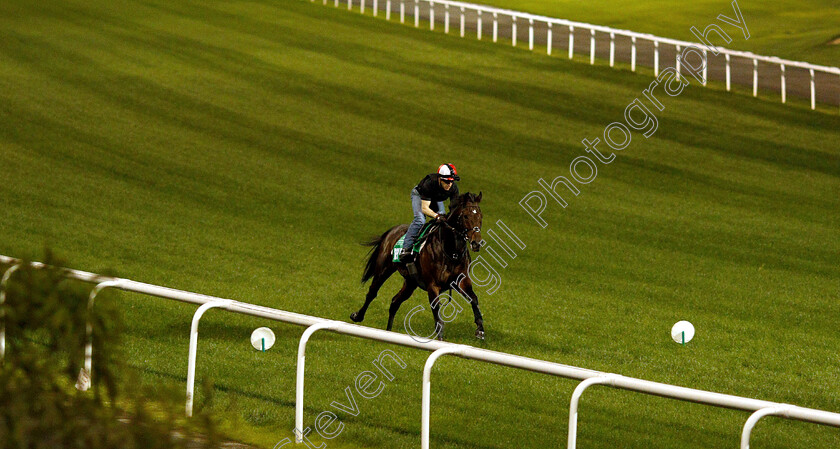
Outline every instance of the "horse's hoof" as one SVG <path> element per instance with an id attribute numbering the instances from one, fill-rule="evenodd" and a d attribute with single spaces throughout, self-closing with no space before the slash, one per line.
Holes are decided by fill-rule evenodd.
<path id="1" fill-rule="evenodd" d="M 482 330 L 477 330 L 475 335 L 477 339 L 482 340 L 482 341 L 485 340 L 485 332 Z"/>
<path id="2" fill-rule="evenodd" d="M 350 314 L 350 316 L 351 320 L 355 322 L 362 322 L 364 318 L 363 316 L 361 317 L 360 318 L 357 312 L 354 312 Z"/>

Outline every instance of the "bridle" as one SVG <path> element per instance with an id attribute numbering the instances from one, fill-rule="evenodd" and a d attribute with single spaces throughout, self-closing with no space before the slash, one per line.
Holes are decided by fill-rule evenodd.
<path id="1" fill-rule="evenodd" d="M 461 250 L 451 254 L 447 254 L 447 256 L 454 261 L 461 260 L 467 255 L 470 245 L 466 244 L 470 239 L 470 233 L 477 233 L 481 230 L 479 226 L 476 226 L 470 229 L 464 224 L 464 215 L 459 213 L 459 223 L 462 229 L 458 230 L 446 221 L 443 221 L 441 224 L 453 232 L 456 237 L 456 243 L 458 240 L 465 242 Z M 473 212 L 480 213 L 478 206 L 474 206 Z"/>

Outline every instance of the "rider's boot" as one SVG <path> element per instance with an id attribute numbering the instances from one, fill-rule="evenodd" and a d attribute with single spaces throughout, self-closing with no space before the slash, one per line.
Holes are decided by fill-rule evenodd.
<path id="1" fill-rule="evenodd" d="M 409 248 L 403 248 L 402 251 L 400 258 L 400 262 L 403 263 L 410 263 L 414 261 L 414 255 L 413 251 Z"/>

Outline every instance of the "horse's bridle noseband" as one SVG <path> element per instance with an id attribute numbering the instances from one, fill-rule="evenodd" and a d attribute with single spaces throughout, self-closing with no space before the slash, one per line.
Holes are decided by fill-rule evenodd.
<path id="1" fill-rule="evenodd" d="M 461 239 L 465 242 L 469 242 L 469 232 L 480 232 L 481 230 L 479 226 L 476 226 L 469 230 L 466 226 L 463 226 L 463 222 L 459 223 L 462 225 L 463 229 L 459 231 L 447 222 L 443 220 L 442 224 L 447 228 L 455 233 L 456 237 Z M 449 257 L 453 260 L 459 260 L 467 254 L 469 246 L 465 244 L 463 249 L 460 253 L 448 254 Z M 458 218 L 463 218 L 463 216 Z"/>

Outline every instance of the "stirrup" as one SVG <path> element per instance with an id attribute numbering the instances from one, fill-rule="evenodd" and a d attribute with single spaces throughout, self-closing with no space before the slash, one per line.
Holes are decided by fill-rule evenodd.
<path id="1" fill-rule="evenodd" d="M 408 252 L 405 252 L 401 254 L 399 259 L 400 263 L 409 263 L 413 262 L 415 258 L 415 255 L 412 250 Z"/>

